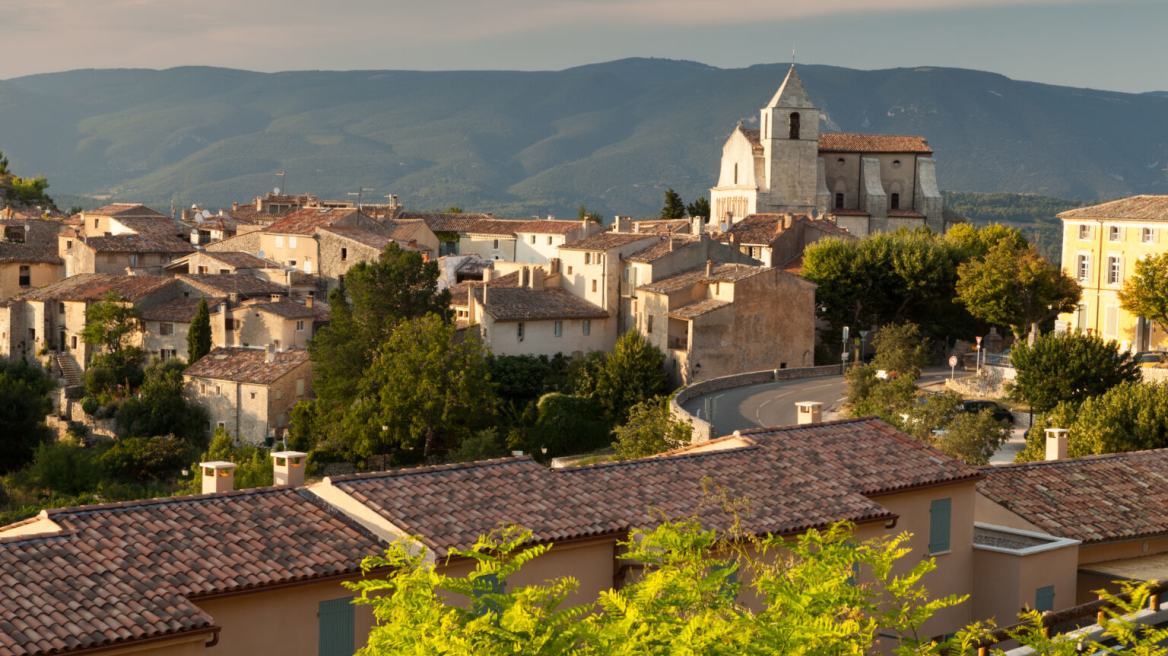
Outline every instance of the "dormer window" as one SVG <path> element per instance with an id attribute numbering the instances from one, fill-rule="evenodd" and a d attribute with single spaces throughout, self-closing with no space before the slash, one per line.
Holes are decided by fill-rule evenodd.
<path id="1" fill-rule="evenodd" d="M 800 139 L 800 113 L 791 113 L 789 120 L 789 139 Z"/>

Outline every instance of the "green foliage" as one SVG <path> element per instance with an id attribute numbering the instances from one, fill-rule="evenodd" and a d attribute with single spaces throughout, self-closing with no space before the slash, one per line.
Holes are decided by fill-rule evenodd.
<path id="1" fill-rule="evenodd" d="M 595 393 L 604 408 L 615 423 L 623 423 L 631 406 L 668 393 L 668 375 L 664 368 L 665 355 L 636 330 L 630 330 L 618 339 L 611 353 L 607 358 L 597 381 Z"/>
<path id="2" fill-rule="evenodd" d="M 286 445 L 291 450 L 309 452 L 316 448 L 323 437 L 323 432 L 319 425 L 319 402 L 315 400 L 298 402 L 291 408 L 290 413 L 291 424 L 285 436 Z"/>
<path id="3" fill-rule="evenodd" d="M 187 337 L 188 351 L 187 363 L 193 364 L 210 352 L 212 339 L 209 311 L 205 296 L 200 301 L 196 314 L 190 325 Z"/>
<path id="4" fill-rule="evenodd" d="M 118 408 L 117 415 L 118 425 L 125 434 L 135 436 L 156 436 L 170 433 L 193 445 L 200 444 L 203 439 L 203 426 L 208 417 L 206 411 L 200 406 L 188 403 L 183 396 L 185 363 L 175 357 L 164 361 L 155 357 L 145 366 L 144 379 L 137 396 L 126 399 Z"/>
<path id="5" fill-rule="evenodd" d="M 1044 428 L 1068 428 L 1068 456 L 1074 457 L 1155 449 L 1168 447 L 1168 384 L 1158 383 L 1125 382 L 1117 385 L 1100 394 L 1087 396 L 1081 400 L 1061 403 L 1037 419 L 1030 433 L 1026 448 L 1016 456 L 1016 461 L 1023 462 L 1045 459 L 1045 441 Z"/>
<path id="6" fill-rule="evenodd" d="M 449 461 L 453 463 L 478 461 L 502 457 L 508 454 L 508 450 L 500 438 L 496 428 L 491 428 L 478 432 L 462 441 L 457 448 L 451 450 L 448 456 Z"/>
<path id="7" fill-rule="evenodd" d="M 609 445 L 611 427 L 599 402 L 595 398 L 552 393 L 542 397 L 538 403 L 536 421 L 526 436 L 525 443 L 521 445 L 525 451 L 535 454 L 545 445 L 548 449 L 547 457 L 554 457 L 584 453 Z"/>
<path id="8" fill-rule="evenodd" d="M 979 227 L 969 223 L 959 223 L 950 227 L 945 234 L 945 239 L 956 244 L 964 250 L 965 258 L 979 260 L 984 259 L 991 249 L 996 246 L 1003 240 L 1007 240 L 1015 250 L 1023 251 L 1029 248 L 1029 244 L 1020 231 L 1016 228 L 995 223 Z"/>
<path id="9" fill-rule="evenodd" d="M 216 428 L 207 451 L 202 454 L 199 462 L 224 461 L 236 464 L 234 479 L 235 489 L 242 489 L 274 485 L 274 473 L 269 450 L 264 448 L 246 445 L 237 445 L 228 431 L 222 428 Z M 187 493 L 200 493 L 202 488 L 201 477 L 196 475 L 187 484 Z M 198 471 L 197 462 L 190 465 L 192 471 Z"/>
<path id="10" fill-rule="evenodd" d="M 954 414 L 949 422 L 942 424 L 941 433 L 935 436 L 930 442 L 932 446 L 970 465 L 981 466 L 989 464 L 989 460 L 1001 445 L 1009 439 L 1010 429 L 1009 424 L 994 419 L 992 413 L 988 411 L 979 412 L 959 412 Z"/>
<path id="11" fill-rule="evenodd" d="M 84 412 L 88 415 L 93 416 L 100 410 L 101 404 L 99 400 L 91 396 L 86 396 L 82 401 L 81 406 Z"/>
<path id="12" fill-rule="evenodd" d="M 1056 218 L 1057 214 L 1081 206 L 1086 203 L 1031 194 L 955 192 L 943 191 L 945 207 L 968 219 L 971 223 L 965 225 L 982 225 L 992 223 L 1012 224 L 1025 233 L 1029 241 L 1034 244 L 1042 256 L 1056 265 L 1060 263 L 1063 232 L 1062 222 Z"/>
<path id="13" fill-rule="evenodd" d="M 845 375 L 848 387 L 847 398 L 852 416 L 876 416 L 885 421 L 894 425 L 901 425 L 900 415 L 907 413 L 911 409 L 919 392 L 912 376 L 900 376 L 886 380 L 881 380 L 876 377 L 876 367 L 869 364 L 850 368 Z"/>
<path id="14" fill-rule="evenodd" d="M 460 206 L 449 206 L 445 212 L 451 214 L 462 214 L 463 210 Z"/>
<path id="15" fill-rule="evenodd" d="M 687 423 L 676 420 L 670 411 L 667 397 L 661 397 L 634 405 L 630 410 L 628 420 L 614 431 L 616 440 L 613 444 L 620 459 L 632 459 L 645 457 L 691 444 L 692 438 L 692 427 Z"/>
<path id="16" fill-rule="evenodd" d="M 89 454 L 85 449 L 74 443 L 63 441 L 48 443 L 42 443 L 37 447 L 33 461 L 27 470 L 31 485 L 66 495 L 75 495 L 95 489 L 102 477 L 101 467 Z"/>
<path id="17" fill-rule="evenodd" d="M 498 397 L 504 401 L 522 403 L 537 400 L 545 393 L 556 391 L 572 391 L 564 389 L 571 386 L 569 371 L 573 365 L 570 360 L 560 355 L 550 359 L 546 356 L 520 355 L 518 356 L 492 356 L 488 359 L 491 375 Z"/>
<path id="18" fill-rule="evenodd" d="M 459 441 L 485 426 L 490 420 L 496 401 L 483 346 L 477 338 L 456 339 L 455 328 L 439 316 L 433 314 L 399 324 L 380 348 L 372 365 L 361 379 L 359 396 L 347 410 L 341 431 L 354 440 L 346 448 L 362 457 L 383 452 L 387 442 L 408 450 L 419 450 L 427 458 L 440 443 L 454 448 Z"/>
<path id="19" fill-rule="evenodd" d="M 106 294 L 101 301 L 86 308 L 86 324 L 82 331 L 82 338 L 85 343 L 102 348 L 107 353 L 121 352 L 127 344 L 133 333 L 139 330 L 141 319 L 141 309 L 131 303 L 123 301 L 117 293 L 111 291 Z"/>
<path id="20" fill-rule="evenodd" d="M 680 195 L 670 188 L 664 192 L 664 204 L 660 213 L 660 219 L 667 220 L 684 218 L 686 215 L 686 207 Z"/>
<path id="21" fill-rule="evenodd" d="M 55 385 L 42 368 L 28 364 L 24 359 L 17 359 L 13 361 L 0 361 L 0 473 L 13 471 L 23 466 L 33 458 L 34 450 L 49 437 L 44 421 L 51 408 L 49 393 Z"/>
<path id="22" fill-rule="evenodd" d="M 914 380 L 919 377 L 920 371 L 928 362 L 930 355 L 929 344 L 923 339 L 918 325 L 910 323 L 884 325 L 877 333 L 872 342 L 876 350 L 876 355 L 871 364 L 878 370 L 885 370 L 893 374 L 908 376 Z"/>
<path id="23" fill-rule="evenodd" d="M 101 455 L 99 459 L 101 465 L 109 474 L 127 482 L 145 483 L 152 480 L 173 479 L 181 469 L 189 464 L 192 453 L 188 443 L 179 438 L 167 436 L 155 436 L 153 437 L 130 437 L 121 439 Z"/>
<path id="24" fill-rule="evenodd" d="M 692 203 L 687 205 L 686 209 L 688 216 L 696 218 L 698 217 L 709 220 L 711 213 L 711 207 L 709 201 L 703 196 L 698 198 Z"/>
<path id="25" fill-rule="evenodd" d="M 564 392 L 582 396 L 592 395 L 597 390 L 602 374 L 606 367 L 609 354 L 605 351 L 589 351 L 583 358 L 571 361 L 568 367 L 566 380 L 559 390 Z"/>
<path id="26" fill-rule="evenodd" d="M 145 377 L 141 364 L 145 354 L 139 347 L 126 347 L 121 350 L 97 354 L 92 358 L 85 372 L 85 391 L 90 396 L 105 400 L 114 394 L 125 394 L 140 385 Z"/>
<path id="27" fill-rule="evenodd" d="M 1035 324 L 1050 320 L 1062 313 L 1073 312 L 1077 307 L 1081 294 L 1080 286 L 1058 267 L 1043 260 L 1033 248 L 1018 248 L 1017 241 L 1004 237 L 999 243 L 991 247 L 983 259 L 975 259 L 961 265 L 958 271 L 957 294 L 972 315 L 995 325 L 1009 326 L 1019 340 L 1025 337 Z"/>
<path id="28" fill-rule="evenodd" d="M 45 175 L 39 175 L 34 178 L 24 178 L 17 176 L 11 177 L 11 195 L 15 197 L 16 202 L 23 205 L 30 205 L 38 203 L 53 205 L 53 200 L 45 192 L 50 185 Z"/>
<path id="29" fill-rule="evenodd" d="M 1168 252 L 1135 259 L 1134 272 L 1125 279 L 1123 289 L 1118 293 L 1123 309 L 1133 315 L 1140 316 L 1155 322 L 1163 330 L 1168 331 Z"/>
<path id="30" fill-rule="evenodd" d="M 566 605 L 579 582 L 567 577 L 512 589 L 505 584 L 515 573 L 553 549 L 552 545 L 522 546 L 531 542 L 533 533 L 512 526 L 483 537 L 469 550 L 455 550 L 452 556 L 470 559 L 475 569 L 464 578 L 439 573 L 420 541 L 405 538 L 391 546 L 384 557 L 368 557 L 363 565 L 366 572 L 379 567 L 388 577 L 345 584 L 361 593 L 356 603 L 372 605 L 377 624 L 369 636 L 368 655 L 415 653 L 486 656 L 512 654 L 633 656 L 678 653 L 716 655 L 763 654 L 858 654 L 873 651 L 879 631 L 901 636 L 901 654 L 938 654 L 942 647 L 921 636 L 921 625 L 938 611 L 965 601 L 954 596 L 930 600 L 920 580 L 936 566 L 930 558 L 907 570 L 893 566 L 904 554 L 905 536 L 854 543 L 848 526 L 838 525 L 822 532 L 813 530 L 788 543 L 780 537 L 753 538 L 733 529 L 724 534 L 705 529 L 695 520 L 666 521 L 653 530 L 635 530 L 623 545 L 627 561 L 643 573 L 620 588 L 603 592 L 594 604 Z M 444 603 L 448 595 L 474 600 L 468 608 Z M 757 597 L 762 609 L 753 613 L 740 598 Z M 854 584 L 857 570 L 868 583 Z"/>
<path id="31" fill-rule="evenodd" d="M 1016 378 L 1009 391 L 1013 397 L 1028 404 L 1037 412 L 1046 412 L 1062 402 L 1080 403 L 1091 397 L 1100 395 L 1116 385 L 1140 379 L 1139 367 L 1130 352 L 1121 351 L 1114 340 L 1105 341 L 1098 336 L 1073 333 L 1041 335 L 1032 347 L 1024 343 L 1018 343 L 1013 347 L 1011 361 L 1016 370 Z"/>
<path id="32" fill-rule="evenodd" d="M 598 224 L 603 225 L 603 215 L 595 212 L 589 212 L 584 204 L 581 204 L 578 209 L 577 216 L 578 220 L 582 221 L 587 220 Z"/>

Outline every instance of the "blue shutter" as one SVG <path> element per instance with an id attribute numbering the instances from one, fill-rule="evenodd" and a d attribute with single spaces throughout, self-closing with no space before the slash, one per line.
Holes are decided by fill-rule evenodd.
<path id="1" fill-rule="evenodd" d="M 929 553 L 934 554 L 950 550 L 951 498 L 933 500 L 930 509 L 930 530 Z"/>
<path id="2" fill-rule="evenodd" d="M 318 649 L 318 656 L 351 656 L 355 653 L 354 642 L 354 617 L 353 597 L 343 598 L 319 602 L 318 611 L 319 636 Z"/>
<path id="3" fill-rule="evenodd" d="M 1041 612 L 1054 611 L 1054 586 L 1046 586 L 1036 589 L 1035 610 Z"/>

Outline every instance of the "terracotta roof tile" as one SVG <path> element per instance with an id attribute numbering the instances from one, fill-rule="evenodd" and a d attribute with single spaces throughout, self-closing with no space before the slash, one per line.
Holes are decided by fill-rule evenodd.
<path id="1" fill-rule="evenodd" d="M 1098 219 L 1168 221 L 1168 195 L 1139 195 L 1088 207 L 1078 208 L 1059 213 L 1057 217 L 1061 219 Z"/>
<path id="2" fill-rule="evenodd" d="M 638 232 L 642 234 L 682 234 L 689 235 L 692 231 L 692 225 L 690 219 L 670 219 L 668 220 L 660 220 L 638 221 L 634 222 Z"/>
<path id="3" fill-rule="evenodd" d="M 358 244 L 382 251 L 392 240 L 385 236 L 374 233 L 359 227 L 327 226 L 317 230 L 343 238 Z M 397 244 L 404 250 L 423 250 L 416 246 L 412 247 L 405 243 Z"/>
<path id="4" fill-rule="evenodd" d="M 667 316 L 683 320 L 688 320 L 731 305 L 731 302 L 715 299 L 705 299 L 677 308 L 669 312 Z"/>
<path id="5" fill-rule="evenodd" d="M 185 233 L 189 235 L 189 230 L 167 217 L 115 217 L 117 222 L 139 234 L 146 234 L 169 235 L 179 237 Z"/>
<path id="6" fill-rule="evenodd" d="M 718 242 L 729 243 L 730 235 L 734 235 L 734 244 L 765 245 L 772 245 L 784 229 L 784 214 L 775 214 L 761 213 L 746 216 L 717 237 Z M 807 219 L 806 215 L 795 215 L 800 218 Z"/>
<path id="7" fill-rule="evenodd" d="M 514 237 L 517 231 L 519 231 L 530 222 L 500 219 L 483 219 L 475 222 L 464 231 L 468 234 L 477 234 L 497 236 L 509 236 Z"/>
<path id="8" fill-rule="evenodd" d="M 176 254 L 191 253 L 197 250 L 190 243 L 170 234 L 160 233 L 146 233 L 144 234 L 125 234 L 96 237 L 88 236 L 83 239 L 81 243 L 97 252 L 132 253 L 157 253 Z"/>
<path id="9" fill-rule="evenodd" d="M 40 263 L 63 264 L 63 260 L 58 254 L 58 249 L 56 245 L 10 242 L 0 242 L 0 262 L 23 263 Z"/>
<path id="10" fill-rule="evenodd" d="M 418 220 L 394 220 L 392 221 L 384 221 L 383 224 L 388 230 L 388 236 L 391 238 L 406 241 L 418 238 L 418 233 L 421 228 L 426 225 L 424 221 Z"/>
<path id="11" fill-rule="evenodd" d="M 242 306 L 248 308 L 264 312 L 288 319 L 292 319 L 311 318 L 315 316 L 314 308 L 310 308 L 303 304 L 291 300 L 281 299 L 283 300 L 260 303 L 253 303 Z"/>
<path id="12" fill-rule="evenodd" d="M 686 236 L 668 236 L 662 235 L 657 242 L 628 256 L 627 260 L 636 262 L 649 263 L 653 262 L 665 256 L 674 251 L 696 241 L 696 237 Z"/>
<path id="13" fill-rule="evenodd" d="M 932 154 L 933 150 L 927 146 L 927 140 L 919 136 L 886 135 L 870 134 L 838 133 L 819 133 L 819 152 L 870 153 L 874 154 L 885 153 L 901 153 Z"/>
<path id="14" fill-rule="evenodd" d="M 484 283 L 480 281 L 465 281 L 450 287 L 451 297 L 451 305 L 459 307 L 469 307 L 469 290 L 475 286 L 482 286 Z M 499 287 L 516 287 L 519 283 L 519 271 L 494 278 L 487 284 L 492 288 Z"/>
<path id="15" fill-rule="evenodd" d="M 151 276 L 117 276 L 105 274 L 82 273 L 11 298 L 12 301 L 28 300 L 35 301 L 57 300 L 62 301 L 78 301 L 99 300 L 109 292 L 115 292 L 124 299 L 132 301 L 175 283 L 174 278 Z"/>
<path id="16" fill-rule="evenodd" d="M 310 361 L 307 350 L 293 348 L 280 352 L 274 353 L 272 362 L 267 361 L 267 350 L 242 347 L 217 347 L 185 370 L 184 375 L 192 377 L 264 385 L 271 384 L 291 372 L 300 365 Z"/>
<path id="17" fill-rule="evenodd" d="M 898 218 L 924 218 L 926 216 L 914 210 L 898 209 L 889 209 L 886 213 L 887 217 Z"/>
<path id="18" fill-rule="evenodd" d="M 583 227 L 583 222 L 577 220 L 573 221 L 565 220 L 539 220 L 537 221 L 530 221 L 523 223 L 521 227 L 517 228 L 516 232 L 539 234 L 559 234 L 564 235 L 578 231 Z"/>
<path id="19" fill-rule="evenodd" d="M 481 220 L 495 220 L 492 216 L 485 214 L 420 213 L 414 212 L 404 212 L 401 217 L 401 221 L 421 220 L 434 232 L 466 232 L 473 228 L 474 224 Z"/>
<path id="20" fill-rule="evenodd" d="M 176 277 L 211 295 L 227 295 L 231 294 L 254 295 L 288 294 L 287 287 L 251 275 L 235 273 L 227 274 L 180 274 Z"/>
<path id="21" fill-rule="evenodd" d="M 289 212 L 281 219 L 264 228 L 263 232 L 278 234 L 311 235 L 315 232 L 317 228 L 329 226 L 356 213 L 357 209 L 349 208 L 330 209 L 324 208 L 304 208 Z"/>
<path id="22" fill-rule="evenodd" d="M 228 265 L 236 269 L 250 269 L 281 268 L 278 264 L 256 256 L 250 253 L 235 251 L 202 251 L 203 255 L 217 261 Z"/>
<path id="23" fill-rule="evenodd" d="M 486 305 L 484 310 L 499 322 L 509 322 L 531 320 L 551 320 L 596 319 L 609 317 L 608 311 L 576 297 L 557 287 L 541 289 L 508 286 L 490 288 Z M 483 297 L 481 282 L 479 287 L 471 286 L 471 292 L 480 303 Z"/>
<path id="24" fill-rule="evenodd" d="M 712 275 L 708 275 L 705 267 L 696 268 L 638 287 L 639 290 L 656 293 L 669 293 L 683 289 L 702 282 L 732 282 L 756 275 L 766 270 L 764 267 L 741 264 L 730 264 L 720 263 L 713 266 Z"/>
<path id="25" fill-rule="evenodd" d="M 566 250 L 606 250 L 623 246 L 645 239 L 645 244 L 651 244 L 649 240 L 657 238 L 655 234 L 632 233 L 601 232 L 580 240 L 568 243 L 558 248 Z"/>
<path id="26" fill-rule="evenodd" d="M 758 129 L 748 129 L 739 127 L 738 128 L 752 145 L 752 149 L 761 151 L 763 147 L 761 143 L 760 130 Z"/>
<path id="27" fill-rule="evenodd" d="M 150 321 L 158 321 L 182 323 L 190 323 L 195 317 L 199 304 L 204 299 L 200 298 L 180 298 L 142 309 L 142 319 Z M 207 299 L 208 308 L 214 308 L 216 304 L 222 302 L 223 298 L 216 298 L 212 297 Z"/>
<path id="28" fill-rule="evenodd" d="M 1168 533 L 1168 449 L 1156 450 L 982 468 L 986 477 L 977 487 L 981 494 L 1053 535 L 1089 543 L 1128 539 Z"/>
<path id="29" fill-rule="evenodd" d="M 104 216 L 120 218 L 131 217 L 165 217 L 167 216 L 144 205 L 136 203 L 114 203 L 96 209 L 82 212 L 83 214 L 93 216 Z"/>

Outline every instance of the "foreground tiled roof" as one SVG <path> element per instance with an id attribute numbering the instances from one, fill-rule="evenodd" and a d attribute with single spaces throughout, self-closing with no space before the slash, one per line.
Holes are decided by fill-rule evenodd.
<path id="1" fill-rule="evenodd" d="M 701 282 L 734 282 L 767 271 L 764 267 L 741 264 L 728 264 L 720 263 L 713 266 L 712 273 L 708 275 L 705 267 L 699 267 L 641 286 L 637 289 L 657 293 L 669 293 L 680 290 Z"/>
<path id="2" fill-rule="evenodd" d="M 23 263 L 42 263 L 63 264 L 63 260 L 59 257 L 57 245 L 11 242 L 0 242 L 0 262 Z"/>
<path id="3" fill-rule="evenodd" d="M 190 323 L 195 316 L 202 297 L 196 298 L 180 298 L 142 309 L 142 319 L 149 321 L 157 321 L 183 323 Z M 213 309 L 218 303 L 222 302 L 223 298 L 208 297 L 206 301 L 209 309 Z"/>
<path id="4" fill-rule="evenodd" d="M 203 255 L 228 265 L 236 269 L 248 269 L 281 268 L 278 264 L 256 256 L 250 253 L 234 251 L 204 251 Z"/>
<path id="5" fill-rule="evenodd" d="M 382 251 L 392 240 L 382 235 L 376 234 L 362 228 L 354 227 L 330 226 L 318 229 L 322 232 L 340 237 L 358 244 Z M 419 247 L 409 245 L 405 243 L 398 243 L 399 247 L 405 250 L 419 250 Z"/>
<path id="6" fill-rule="evenodd" d="M 304 208 L 289 212 L 281 219 L 263 229 L 264 232 L 279 234 L 306 235 L 312 235 L 318 228 L 331 225 L 354 214 L 357 210 L 350 208 L 329 209 L 323 208 Z"/>
<path id="7" fill-rule="evenodd" d="M 535 320 L 599 319 L 609 317 L 607 311 L 582 299 L 576 297 L 557 287 L 541 289 L 533 289 L 521 287 L 493 287 L 489 288 L 485 312 L 500 322 Z M 480 303 L 483 297 L 483 290 L 481 286 L 477 287 L 472 286 L 471 291 Z"/>
<path id="8" fill-rule="evenodd" d="M 184 375 L 201 378 L 264 385 L 271 384 L 309 360 L 308 352 L 298 348 L 293 348 L 280 352 L 274 353 L 272 362 L 267 361 L 267 350 L 261 349 L 238 347 L 216 347 L 212 351 L 185 370 Z"/>
<path id="9" fill-rule="evenodd" d="M 401 215 L 401 221 L 421 220 L 434 232 L 467 232 L 473 229 L 476 222 L 483 220 L 495 220 L 491 215 L 474 213 L 470 214 L 432 213 L 406 212 Z"/>
<path id="10" fill-rule="evenodd" d="M 119 218 L 130 217 L 164 217 L 167 216 L 142 204 L 134 203 L 114 203 L 93 210 L 82 212 L 87 215 L 98 216 L 106 216 Z"/>
<path id="11" fill-rule="evenodd" d="M 388 236 L 391 238 L 406 241 L 413 239 L 417 239 L 420 235 L 417 233 L 426 225 L 424 221 L 419 220 L 387 220 L 382 222 L 384 226 L 388 229 Z"/>
<path id="12" fill-rule="evenodd" d="M 688 320 L 731 305 L 731 303 L 727 301 L 715 299 L 704 299 L 699 301 L 677 308 L 669 312 L 667 316 L 683 320 Z"/>
<path id="13" fill-rule="evenodd" d="M 1063 219 L 1098 219 L 1168 221 L 1168 195 L 1139 195 L 1088 207 L 1077 208 L 1060 213 L 1056 217 Z"/>
<path id="14" fill-rule="evenodd" d="M 280 294 L 287 294 L 288 290 L 285 286 L 270 282 L 261 278 L 246 274 L 231 273 L 227 274 L 180 274 L 176 277 L 208 293 L 223 295 L 232 294 L 255 295 Z"/>
<path id="15" fill-rule="evenodd" d="M 885 153 L 903 153 L 930 154 L 934 151 L 927 144 L 927 140 L 919 136 L 886 135 L 870 134 L 838 133 L 819 133 L 819 152 L 870 153 L 874 154 Z"/>
<path id="16" fill-rule="evenodd" d="M 648 240 L 656 237 L 652 234 L 632 233 L 601 232 L 583 239 L 562 245 L 559 249 L 570 250 L 605 250 L 631 244 L 644 239 L 648 245 Z"/>
<path id="17" fill-rule="evenodd" d="M 451 297 L 451 306 L 464 307 L 469 306 L 469 295 L 471 287 L 482 286 L 484 283 L 480 281 L 465 281 L 450 287 Z M 519 285 L 519 271 L 513 271 L 515 272 L 494 278 L 487 284 L 492 288 L 499 287 L 515 287 Z"/>
<path id="18" fill-rule="evenodd" d="M 1132 539 L 1168 533 L 1168 449 L 1147 451 L 982 468 L 986 477 L 977 487 L 981 494 L 1054 536 L 1081 540 L 1085 543 Z"/>
<path id="19" fill-rule="evenodd" d="M 361 558 L 382 551 L 383 545 L 309 500 L 301 491 L 287 488 L 265 488 L 214 495 L 203 495 L 50 510 L 42 513 L 63 531 L 33 536 L 0 539 L 0 656 L 38 656 L 95 647 L 107 647 L 154 637 L 198 632 L 212 626 L 214 620 L 195 604 L 199 597 L 359 572 Z"/>
<path id="20" fill-rule="evenodd" d="M 175 254 L 196 252 L 196 250 L 190 243 L 171 234 L 161 233 L 147 233 L 143 234 L 123 234 L 110 236 L 92 237 L 85 237 L 81 243 L 98 252 L 135 253 L 158 253 Z"/>
<path id="21" fill-rule="evenodd" d="M 44 301 L 52 300 L 67 301 L 76 301 L 99 300 L 112 290 L 125 300 L 135 300 L 175 283 L 174 278 L 151 276 L 118 276 L 84 272 L 14 297 L 10 300 L 17 301 L 21 300 Z"/>

